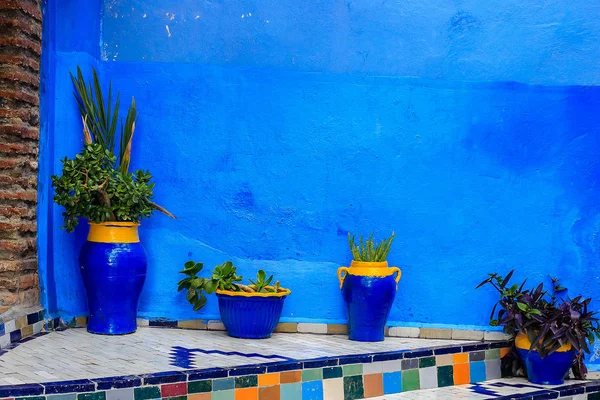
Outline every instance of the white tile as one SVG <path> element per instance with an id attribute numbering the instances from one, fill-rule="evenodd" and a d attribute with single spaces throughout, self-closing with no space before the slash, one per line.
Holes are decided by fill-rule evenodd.
<path id="1" fill-rule="evenodd" d="M 5 333 L 7 334 L 16 330 L 16 324 L 15 320 L 11 320 L 6 322 L 5 323 Z"/>
<path id="2" fill-rule="evenodd" d="M 497 341 L 506 340 L 510 339 L 510 335 L 505 334 L 504 332 L 498 331 L 488 331 L 484 332 L 484 340 Z"/>
<path id="3" fill-rule="evenodd" d="M 134 398 L 134 389 L 132 388 L 125 388 L 127 389 L 122 389 L 112 390 L 106 391 L 106 400 L 133 400 Z"/>
<path id="4" fill-rule="evenodd" d="M 388 336 L 393 337 L 418 338 L 420 333 L 420 329 L 415 327 L 390 327 L 389 329 Z"/>
<path id="5" fill-rule="evenodd" d="M 10 336 L 7 332 L 5 335 L 0 336 L 0 349 L 1 349 L 9 345 L 10 343 Z"/>
<path id="6" fill-rule="evenodd" d="M 344 395 L 343 378 L 335 378 L 333 379 L 327 379 L 323 380 L 323 400 L 336 400 L 343 399 Z"/>
<path id="7" fill-rule="evenodd" d="M 437 367 L 433 366 L 435 367 L 419 368 L 420 388 L 425 389 L 437 388 L 438 384 L 437 379 Z"/>
<path id="8" fill-rule="evenodd" d="M 149 326 L 149 319 L 137 318 L 136 322 L 138 327 L 144 327 Z"/>
<path id="9" fill-rule="evenodd" d="M 44 328 L 45 322 L 43 321 L 39 321 L 33 324 L 33 334 L 36 334 L 41 332 Z"/>
<path id="10" fill-rule="evenodd" d="M 381 363 L 383 372 L 396 372 L 401 370 L 401 360 L 391 360 L 389 361 L 385 361 Z"/>
<path id="11" fill-rule="evenodd" d="M 208 330 L 217 331 L 224 331 L 226 330 L 225 327 L 221 321 L 211 320 L 209 322 L 208 320 L 207 326 Z"/>
<path id="12" fill-rule="evenodd" d="M 383 362 L 376 362 L 372 363 L 367 363 L 363 364 L 363 375 L 378 373 L 382 373 L 383 371 Z"/>
<path id="13" fill-rule="evenodd" d="M 327 332 L 327 324 L 307 323 L 298 323 L 297 327 L 297 331 L 300 333 L 305 333 L 326 334 Z"/>
<path id="14" fill-rule="evenodd" d="M 452 339 L 475 340 L 479 341 L 483 340 L 484 335 L 484 331 L 468 330 L 457 330 L 453 329 L 452 332 Z"/>

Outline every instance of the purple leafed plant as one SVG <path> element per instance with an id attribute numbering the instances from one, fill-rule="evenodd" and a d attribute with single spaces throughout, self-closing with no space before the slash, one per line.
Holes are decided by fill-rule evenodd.
<path id="1" fill-rule="evenodd" d="M 543 358 L 569 343 L 577 354 L 576 360 L 573 366 L 573 371 L 576 377 L 581 378 L 585 377 L 587 370 L 583 362 L 584 353 L 590 353 L 588 343 L 593 344 L 596 338 L 600 338 L 600 329 L 596 312 L 587 310 L 592 298 L 585 299 L 581 296 L 566 300 L 557 298 L 556 293 L 563 292 L 567 289 L 560 286 L 557 279 L 552 278 L 552 295 L 543 289 L 545 284 L 541 283 L 534 289 L 524 289 L 526 280 L 521 284 L 508 285 L 514 271 L 510 271 L 505 278 L 496 273 L 490 274 L 489 278 L 479 284 L 477 288 L 490 283 L 500 294 L 500 299 L 493 307 L 490 317 L 490 326 L 503 326 L 504 332 L 513 336 L 520 332 L 526 335 L 531 343 L 531 350 L 535 350 Z"/>

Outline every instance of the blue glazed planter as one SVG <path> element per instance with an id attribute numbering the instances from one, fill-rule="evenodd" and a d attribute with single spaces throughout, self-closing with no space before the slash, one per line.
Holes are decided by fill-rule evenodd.
<path id="1" fill-rule="evenodd" d="M 338 270 L 338 275 L 342 292 L 348 308 L 348 328 L 350 340 L 369 342 L 384 341 L 386 322 L 394 300 L 398 282 L 402 273 L 397 267 L 388 268 L 387 262 L 375 263 L 359 262 L 353 261 L 350 268 L 342 267 Z M 399 273 L 395 278 L 394 272 Z"/>
<path id="2" fill-rule="evenodd" d="M 564 383 L 564 380 L 576 357 L 576 352 L 572 350 L 561 349 L 543 358 L 540 355 L 537 351 L 533 350 L 529 351 L 530 343 L 526 336 L 519 334 L 515 342 L 519 356 L 526 370 L 529 381 L 536 384 L 551 385 L 559 385 Z"/>
<path id="3" fill-rule="evenodd" d="M 269 338 L 272 334 L 280 318 L 285 298 L 291 293 L 286 288 L 286 291 L 278 293 L 253 293 L 222 291 L 217 291 L 218 301 L 221 319 L 229 335 L 236 338 L 255 339 Z"/>
<path id="4" fill-rule="evenodd" d="M 88 302 L 89 316 L 87 329 L 91 333 L 111 335 L 118 335 L 136 332 L 136 322 L 138 303 L 146 276 L 147 262 L 145 250 L 139 242 L 137 231 L 137 225 L 130 223 L 112 222 L 101 224 L 90 224 L 90 234 L 80 253 L 80 266 Z"/>

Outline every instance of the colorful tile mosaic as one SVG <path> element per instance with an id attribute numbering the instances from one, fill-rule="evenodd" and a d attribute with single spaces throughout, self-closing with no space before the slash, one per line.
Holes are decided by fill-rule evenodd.
<path id="1" fill-rule="evenodd" d="M 22 398 L 26 400 L 73 400 L 64 398 L 53 398 L 45 396 L 71 394 L 72 398 L 78 400 L 143 400 L 167 398 L 175 400 L 231 399 L 240 400 L 285 400 L 362 399 L 403 392 L 450 386 L 461 383 L 482 381 L 500 375 L 500 349 L 508 343 L 480 343 L 420 349 L 331 357 L 301 361 L 288 359 L 279 361 L 223 368 L 193 369 L 137 375 L 32 384 L 0 386 L 0 398 Z M 234 352 L 236 357 L 243 353 L 254 361 L 264 361 L 265 357 L 257 353 Z"/>
<path id="2" fill-rule="evenodd" d="M 4 321 L 0 319 L 0 356 L 4 352 L 16 347 L 20 344 L 46 334 L 45 330 L 52 329 L 55 323 L 58 325 L 59 321 L 52 320 L 48 321 L 44 321 L 45 310 L 39 310 Z"/>

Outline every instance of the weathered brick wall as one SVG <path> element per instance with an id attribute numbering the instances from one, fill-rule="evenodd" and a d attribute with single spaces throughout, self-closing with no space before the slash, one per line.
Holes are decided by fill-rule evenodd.
<path id="1" fill-rule="evenodd" d="M 42 28 L 41 21 L 40 0 L 0 0 L 0 314 L 16 306 L 34 305 L 39 302 L 36 245 L 37 160 L 39 131 L 39 98 L 38 94 Z"/>

